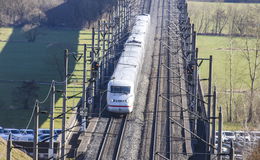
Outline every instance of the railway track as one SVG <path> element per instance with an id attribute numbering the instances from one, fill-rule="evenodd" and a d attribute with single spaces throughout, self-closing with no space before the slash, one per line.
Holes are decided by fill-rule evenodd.
<path id="1" fill-rule="evenodd" d="M 137 123 L 133 122 L 134 117 L 137 114 L 129 114 L 122 117 L 118 117 L 112 116 L 106 112 L 103 112 L 98 121 L 89 138 L 90 142 L 85 147 L 85 151 L 82 155 L 83 159 L 94 159 L 98 160 L 105 159 L 127 159 L 132 156 L 133 157 L 137 157 L 138 151 L 136 147 L 129 151 L 129 148 L 133 147 L 138 140 L 133 140 L 139 136 L 134 135 L 128 136 L 134 133 L 128 130 L 134 129 L 139 131 L 134 132 L 135 133 L 142 130 L 136 128 Z M 151 6 L 149 4 L 150 0 L 140 0 L 142 1 L 137 0 L 131 7 L 135 7 L 138 4 L 140 4 L 141 8 L 132 8 L 134 13 L 138 14 L 142 13 L 146 13 L 150 10 L 146 8 Z M 135 113 L 138 107 L 136 106 Z M 138 104 L 134 105 L 138 106 Z M 129 141 L 129 137 L 131 137 L 130 139 Z"/>
<path id="2" fill-rule="evenodd" d="M 152 132 L 151 141 L 150 158 L 152 160 L 154 160 L 156 155 L 157 150 L 158 136 L 158 122 L 159 116 L 158 118 L 159 112 L 159 96 L 161 88 L 161 85 L 159 77 L 161 77 L 162 76 L 160 64 L 162 63 L 162 55 L 161 57 L 162 51 L 162 46 L 160 42 L 159 47 L 158 63 L 157 72 L 157 76 L 155 94 L 156 94 L 155 98 L 153 116 Z M 163 0 L 161 4 L 160 5 L 160 1 L 158 1 L 158 6 L 162 5 L 161 6 L 161 11 L 160 11 L 157 13 L 162 15 L 158 15 L 158 17 L 161 16 L 161 17 L 160 21 L 158 18 L 159 23 L 163 29 L 163 22 L 165 17 L 164 13 L 165 0 Z M 163 33 L 161 28 L 159 36 L 161 40 L 162 36 L 163 38 Z M 157 25 L 157 31 L 158 29 L 159 25 L 158 27 Z"/>
<path id="3" fill-rule="evenodd" d="M 186 93 L 183 93 L 182 88 L 185 88 L 186 84 L 184 70 L 185 66 L 185 62 L 182 58 L 181 42 L 180 32 L 178 27 L 179 25 L 179 11 L 177 5 L 179 1 L 177 0 L 164 0 L 160 1 L 153 1 L 153 3 L 157 2 L 157 6 L 159 9 L 157 12 L 157 24 L 155 33 L 157 33 L 155 37 L 156 43 L 153 55 L 153 70 L 151 74 L 149 89 L 150 93 L 148 94 L 149 100 L 154 99 L 154 102 L 147 102 L 146 117 L 146 123 L 143 131 L 149 135 L 143 136 L 145 140 L 142 144 L 142 153 L 140 156 L 141 159 L 188 159 L 185 155 L 187 152 L 191 153 L 191 149 L 187 146 L 191 145 L 186 139 L 191 137 L 186 137 L 186 133 L 184 129 L 177 125 L 172 123 L 171 117 L 173 118 L 185 127 L 190 127 L 186 124 L 189 123 L 188 116 L 185 112 L 188 107 Z M 173 25 L 169 23 L 174 23 L 175 27 L 175 34 L 172 34 L 169 27 Z M 144 148 L 150 144 L 150 149 L 148 150 Z M 157 46 L 159 49 L 155 50 Z M 149 154 L 145 153 L 149 151 Z"/>
<path id="4" fill-rule="evenodd" d="M 107 159 L 111 159 L 115 160 L 120 159 L 120 154 L 123 144 L 124 137 L 128 119 L 131 117 L 131 114 L 127 114 L 122 117 L 123 118 L 110 117 L 105 128 L 104 132 L 103 137 L 99 146 L 99 148 L 97 153 L 96 160 Z M 151 4 L 151 0 L 140 0 L 140 7 L 141 5 L 140 12 L 143 14 L 149 13 L 150 11 Z"/>
<path id="5" fill-rule="evenodd" d="M 105 130 L 100 146 L 98 151 L 96 160 L 107 159 L 112 159 L 116 160 L 119 159 L 121 147 L 122 145 L 124 134 L 126 126 L 128 115 L 126 115 L 122 118 L 120 118 L 110 117 Z"/>
<path id="6" fill-rule="evenodd" d="M 148 159 L 152 160 L 163 159 L 188 159 L 186 154 L 192 152 L 189 147 L 190 143 L 187 139 L 189 139 L 184 129 L 171 121 L 173 119 L 180 124 L 188 128 L 189 120 L 189 116 L 186 111 L 188 110 L 186 89 L 185 70 L 185 62 L 182 57 L 183 53 L 181 43 L 181 32 L 179 29 L 179 16 L 180 12 L 177 6 L 181 0 L 142 0 L 141 13 L 150 13 L 152 18 L 151 25 L 151 36 L 148 43 L 150 45 L 146 52 L 151 59 L 151 72 L 147 73 L 149 80 L 148 92 L 145 96 L 146 102 L 142 108 L 146 107 L 142 118 L 143 111 L 139 104 L 130 115 L 118 118 L 107 116 L 102 117 L 97 128 L 92 136 L 92 141 L 88 147 L 85 159 L 120 159 Z M 173 26 L 174 30 L 168 28 Z M 143 100 L 141 95 L 139 99 Z"/>

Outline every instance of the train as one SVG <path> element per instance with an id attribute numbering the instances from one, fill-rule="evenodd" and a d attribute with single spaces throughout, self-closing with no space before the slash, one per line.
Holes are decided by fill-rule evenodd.
<path id="1" fill-rule="evenodd" d="M 107 109 L 109 112 L 126 114 L 132 112 L 134 108 L 134 104 L 136 95 L 138 91 L 138 83 L 140 76 L 144 59 L 145 53 L 146 43 L 148 38 L 150 22 L 150 14 L 143 14 L 135 16 L 135 21 L 131 32 L 129 36 L 124 45 L 124 47 L 118 62 L 107 86 Z"/>

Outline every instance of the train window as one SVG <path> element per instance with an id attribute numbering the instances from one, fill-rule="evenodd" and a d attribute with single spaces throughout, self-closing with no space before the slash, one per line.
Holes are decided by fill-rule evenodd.
<path id="1" fill-rule="evenodd" d="M 129 86 L 111 86 L 111 93 L 120 93 L 129 94 L 130 92 L 131 87 Z"/>

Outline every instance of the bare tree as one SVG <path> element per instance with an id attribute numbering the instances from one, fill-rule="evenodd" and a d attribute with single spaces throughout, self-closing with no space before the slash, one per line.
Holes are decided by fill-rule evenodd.
<path id="1" fill-rule="evenodd" d="M 247 30 L 248 30 L 250 25 L 254 25 L 251 23 L 253 23 L 251 19 L 253 19 L 254 15 L 252 15 L 250 14 L 250 10 L 246 9 L 244 10 L 240 10 L 239 12 L 241 13 L 236 15 L 235 14 L 236 18 L 234 20 L 234 24 L 236 28 L 239 32 L 239 33 L 241 36 L 245 35 Z"/>
<path id="2" fill-rule="evenodd" d="M 195 28 L 198 33 L 202 33 L 202 30 L 205 22 L 205 18 L 207 17 L 205 13 L 205 10 L 209 9 L 207 7 L 203 7 L 200 9 L 197 8 L 192 5 L 190 6 L 191 5 L 187 5 L 189 6 L 188 10 L 192 23 L 195 24 Z"/>
<path id="3" fill-rule="evenodd" d="M 228 93 L 228 83 L 227 85 L 228 79 L 228 62 L 226 62 L 225 65 L 225 74 L 224 79 L 225 77 L 224 86 L 224 96 L 223 96 L 225 107 L 226 105 L 226 115 L 228 121 L 229 113 L 229 108 Z"/>
<path id="4" fill-rule="evenodd" d="M 229 95 L 229 116 L 228 121 L 231 122 L 233 121 L 232 112 L 233 114 L 232 110 L 232 106 L 233 94 L 233 80 L 232 76 L 233 77 L 232 71 L 233 57 L 232 59 L 233 51 L 233 38 L 234 37 L 230 36 L 230 45 L 229 60 L 229 86 L 230 90 Z"/>
<path id="5" fill-rule="evenodd" d="M 257 36 L 254 49 L 250 49 L 248 42 L 248 38 L 245 39 L 245 49 L 242 49 L 242 54 L 247 63 L 249 74 L 248 74 L 250 81 L 249 88 L 250 86 L 250 91 L 248 105 L 248 112 L 247 121 L 248 123 L 252 122 L 256 122 L 255 121 L 256 116 L 254 110 L 255 91 L 255 87 L 256 81 L 259 77 L 258 77 L 259 75 L 257 74 L 260 68 L 260 57 L 259 50 L 260 46 L 259 41 L 260 43 L 259 37 L 260 31 L 260 27 L 258 26 L 256 30 Z"/>
<path id="6" fill-rule="evenodd" d="M 28 42 L 33 42 L 35 41 L 38 34 L 38 33 L 37 29 L 38 25 L 30 24 L 26 24 L 22 29 L 24 33 L 24 35 Z"/>
<path id="7" fill-rule="evenodd" d="M 210 17 L 206 16 L 205 18 L 203 30 L 203 33 L 208 33 L 210 24 Z"/>
<path id="8" fill-rule="evenodd" d="M 203 14 L 203 19 L 201 19 L 201 26 L 200 26 L 203 33 L 208 33 L 210 24 L 210 20 L 211 20 L 209 15 L 207 14 L 210 12 L 209 8 L 205 7 L 202 8 L 204 8 L 203 11 L 202 16 Z"/>
<path id="9" fill-rule="evenodd" d="M 0 25 L 4 26 L 11 25 L 22 25 L 26 23 L 35 23 L 30 21 L 35 19 L 35 16 L 31 19 L 33 14 L 34 15 L 36 15 L 36 13 L 38 18 L 42 18 L 43 13 L 47 10 L 56 6 L 65 1 L 61 0 L 50 0 L 52 1 L 46 0 L 0 0 Z"/>
<path id="10" fill-rule="evenodd" d="M 225 14 L 225 9 L 223 9 L 222 4 L 221 6 L 221 2 L 216 9 L 213 15 L 211 16 L 213 17 L 212 20 L 214 25 L 213 32 L 217 34 L 221 34 L 223 29 L 226 25 L 228 21 L 228 17 L 226 13 Z"/>

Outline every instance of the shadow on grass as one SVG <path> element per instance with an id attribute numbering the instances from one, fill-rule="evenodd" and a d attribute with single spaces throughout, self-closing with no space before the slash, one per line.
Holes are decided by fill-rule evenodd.
<path id="1" fill-rule="evenodd" d="M 79 35 L 81 29 L 56 28 L 49 28 L 41 26 L 34 29 L 36 36 L 35 41 L 31 42 L 28 42 L 28 38 L 23 31 L 22 28 L 14 28 L 8 40 L 6 41 L 0 41 L 4 46 L 0 54 L 0 110 L 1 108 L 0 117 L 0 126 L 18 128 L 25 128 L 30 118 L 33 106 L 36 98 L 43 100 L 46 96 L 49 90 L 51 80 L 63 81 L 64 77 L 64 49 L 68 49 L 72 52 L 76 52 L 78 51 Z M 48 23 L 54 26 L 75 26 L 77 22 L 71 14 L 72 12 L 70 9 L 69 1 L 46 12 L 49 21 Z M 22 85 L 24 81 L 32 81 L 36 81 L 39 90 L 35 93 L 39 96 L 32 96 L 29 101 L 27 106 L 25 105 L 22 99 L 20 101 L 16 99 L 18 93 L 14 94 L 15 90 Z M 48 99 L 44 104 L 40 105 L 41 110 L 49 110 L 50 100 Z M 46 115 L 41 115 L 39 126 L 40 126 L 47 120 L 48 116 Z M 70 59 L 69 72 L 72 72 L 75 66 L 75 61 Z M 90 21 L 95 21 L 100 13 L 96 13 Z M 60 94 L 56 96 L 57 101 L 61 97 Z M 81 26 L 85 20 L 84 19 L 80 21 Z M 62 89 L 61 87 L 57 87 L 57 89 Z M 32 122 L 29 128 L 32 128 Z M 88 16 L 88 21 L 90 20 Z M 21 92 L 20 94 L 25 94 Z"/>
<path id="2" fill-rule="evenodd" d="M 20 124 L 26 119 L 30 119 L 26 112 L 31 112 L 36 98 L 43 100 L 47 94 L 52 80 L 59 81 L 63 81 L 64 77 L 64 59 L 63 57 L 64 49 L 67 48 L 72 52 L 77 52 L 77 46 L 73 44 L 78 44 L 79 30 L 62 30 L 64 29 L 55 30 L 41 27 L 37 29 L 39 34 L 37 37 L 35 42 L 28 42 L 24 36 L 21 29 L 19 28 L 14 29 L 8 41 L 5 45 L 0 55 L 0 70 L 1 78 L 0 90 L 5 92 L 0 92 L 0 107 L 5 109 L 5 112 L 0 111 L 1 120 L 0 125 L 7 127 L 11 126 L 14 127 L 26 127 Z M 32 92 L 29 87 L 24 91 L 19 92 L 17 87 L 21 87 L 25 81 L 32 81 L 32 80 L 36 82 L 38 89 L 35 94 L 35 96 L 32 96 Z M 50 103 L 49 99 L 45 103 L 40 106 L 43 110 L 48 109 Z M 75 62 L 71 58 L 69 69 L 71 73 L 75 66 Z M 46 120 L 47 116 L 41 116 L 39 126 Z M 23 97 L 17 94 L 22 94 L 26 97 L 30 97 L 28 103 Z M 4 115 L 9 114 L 9 117 Z M 58 95 L 57 99 L 61 97 Z M 16 97 L 22 97 L 19 99 Z"/>

